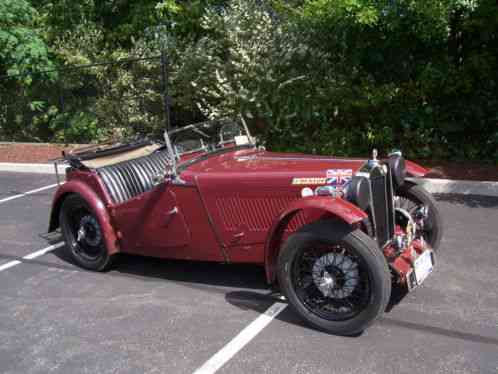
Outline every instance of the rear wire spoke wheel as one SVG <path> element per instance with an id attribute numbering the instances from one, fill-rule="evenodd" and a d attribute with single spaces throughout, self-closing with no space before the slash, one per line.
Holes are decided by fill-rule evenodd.
<path id="1" fill-rule="evenodd" d="M 87 269 L 97 271 L 103 271 L 110 265 L 112 259 L 109 255 L 105 244 L 104 235 L 98 219 L 87 202 L 78 195 L 74 194 L 67 197 L 64 201 L 60 211 L 59 220 L 63 236 L 70 256 L 76 264 Z"/>
<path id="2" fill-rule="evenodd" d="M 424 238 L 434 250 L 438 250 L 443 233 L 443 223 L 442 216 L 432 195 L 423 188 L 407 180 L 396 192 L 395 204 L 395 208 L 400 208 L 406 210 L 415 220 L 415 214 L 419 208 L 424 207 L 428 208 L 428 213 L 427 217 L 424 221 L 424 225 L 422 233 Z"/>
<path id="3" fill-rule="evenodd" d="M 314 327 L 338 335 L 353 335 L 362 331 L 384 312 L 389 300 L 391 291 L 391 277 L 386 261 L 376 242 L 361 231 L 337 221 L 321 221 L 307 226 L 290 236 L 279 254 L 278 279 L 282 291 L 295 311 L 306 321 Z"/>

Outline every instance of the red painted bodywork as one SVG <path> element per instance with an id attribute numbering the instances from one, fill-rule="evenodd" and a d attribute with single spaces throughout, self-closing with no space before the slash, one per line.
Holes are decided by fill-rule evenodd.
<path id="1" fill-rule="evenodd" d="M 257 263 L 266 265 L 268 280 L 272 280 L 274 263 L 281 243 L 287 235 L 300 227 L 325 215 L 334 216 L 350 224 L 356 224 L 366 217 L 365 213 L 355 206 L 340 198 L 323 197 L 301 198 L 301 189 L 307 185 L 292 185 L 293 178 L 325 178 L 327 169 L 352 169 L 354 173 L 366 160 L 282 153 L 274 153 L 253 148 L 240 150 L 229 150 L 183 168 L 179 165 L 181 171 L 176 180 L 167 179 L 154 189 L 118 205 L 112 203 L 104 185 L 95 171 L 69 170 L 67 174 L 67 182 L 59 188 L 54 199 L 50 228 L 55 229 L 58 225 L 58 211 L 65 196 L 70 193 L 80 194 L 93 208 L 104 230 L 108 250 L 112 253 L 119 251 L 157 257 L 213 261 Z M 427 170 L 411 162 L 406 162 L 407 170 L 410 176 L 422 176 Z"/>
<path id="2" fill-rule="evenodd" d="M 274 281 L 276 274 L 276 266 L 278 255 L 281 245 L 285 239 L 286 230 L 292 220 L 301 212 L 307 214 L 308 221 L 315 221 L 322 218 L 338 217 L 351 225 L 356 225 L 360 223 L 369 216 L 366 213 L 354 205 L 341 198 L 333 198 L 325 196 L 314 196 L 300 199 L 293 202 L 285 211 L 275 218 L 271 228 L 268 233 L 265 245 L 265 264 L 266 276 L 270 283 Z M 288 232 L 293 230 L 287 230 Z"/>
<path id="3" fill-rule="evenodd" d="M 59 218 L 54 216 L 59 212 L 61 204 L 65 196 L 72 194 L 79 194 L 89 205 L 97 216 L 99 223 L 104 234 L 104 238 L 108 251 L 112 254 L 117 253 L 120 249 L 117 236 L 109 212 L 109 205 L 104 203 L 105 199 L 101 198 L 103 192 L 99 185 L 99 182 L 95 175 L 78 175 L 78 178 L 72 179 L 65 183 L 56 191 L 52 213 L 51 225 L 50 229 L 55 229 L 54 220 Z M 75 172 L 75 174 L 87 174 L 83 173 Z"/>
<path id="4" fill-rule="evenodd" d="M 384 250 L 384 254 L 389 262 L 392 268 L 397 274 L 399 280 L 401 284 L 406 285 L 408 275 L 413 269 L 413 265 L 417 257 L 421 255 L 428 247 L 419 239 L 415 239 L 398 255 L 393 255 L 393 249 L 391 246 L 387 246 Z"/>
<path id="5" fill-rule="evenodd" d="M 416 177 L 422 177 L 427 174 L 429 170 L 411 161 L 407 160 L 405 162 L 407 171 L 411 176 Z"/>

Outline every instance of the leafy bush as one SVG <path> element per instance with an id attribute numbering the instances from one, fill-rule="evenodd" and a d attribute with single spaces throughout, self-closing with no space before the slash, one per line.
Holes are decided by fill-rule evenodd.
<path id="1" fill-rule="evenodd" d="M 492 10 L 493 1 L 421 1 L 373 2 L 365 0 L 312 0 L 289 6 L 287 2 L 274 3 L 234 0 L 227 7 L 208 10 L 202 19 L 205 36 L 186 44 L 179 54 L 175 85 L 186 103 L 193 100 L 207 117 L 231 116 L 240 112 L 253 121 L 253 126 L 271 149 L 323 153 L 365 155 L 373 146 L 382 149 L 401 148 L 412 158 L 462 158 L 497 160 L 496 125 L 497 12 Z"/>
<path id="2" fill-rule="evenodd" d="M 256 134 L 270 149 L 342 155 L 367 155 L 373 146 L 383 150 L 400 147 L 411 158 L 498 160 L 498 14 L 495 0 L 402 0 L 392 1 L 348 0 L 199 0 L 184 2 L 173 0 L 148 0 L 135 4 L 88 0 L 67 3 L 60 0 L 37 0 L 32 2 L 4 0 L 0 4 L 0 60 L 0 71 L 36 71 L 54 65 L 64 67 L 136 57 L 157 56 L 165 47 L 171 64 L 169 68 L 173 125 L 181 125 L 197 120 L 243 114 Z M 0 81 L 0 136 L 5 139 L 32 140 L 98 141 L 106 138 L 147 133 L 160 134 L 165 124 L 161 65 L 158 58 L 147 60 L 100 65 L 70 73 L 26 75 Z M 31 36 L 12 42 L 13 32 L 19 29 Z"/>

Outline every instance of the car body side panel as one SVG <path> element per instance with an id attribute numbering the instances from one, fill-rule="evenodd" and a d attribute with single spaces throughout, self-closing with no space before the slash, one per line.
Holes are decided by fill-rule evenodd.
<path id="1" fill-rule="evenodd" d="M 212 220 L 214 228 L 231 262 L 239 262 L 264 263 L 263 245 L 274 218 L 284 211 L 288 205 L 300 197 L 300 189 L 289 185 L 287 178 L 284 180 L 264 174 L 260 175 L 236 173 L 235 175 L 201 173 L 195 178 L 206 207 Z"/>
<path id="2" fill-rule="evenodd" d="M 120 228 L 120 232 L 123 242 L 123 251 L 130 253 L 165 258 L 188 259 L 207 261 L 225 261 L 220 246 L 214 234 L 196 187 L 191 185 L 183 186 L 166 182 L 150 191 L 113 208 L 116 225 Z"/>
<path id="3" fill-rule="evenodd" d="M 238 172 L 228 173 L 199 173 L 195 179 L 208 211 L 214 223 L 214 227 L 226 251 L 231 262 L 252 262 L 261 264 L 265 262 L 264 245 L 276 219 L 291 207 L 296 210 L 296 214 L 291 217 L 285 228 L 286 233 L 294 232 L 300 227 L 319 218 L 324 214 L 334 215 L 349 223 L 357 222 L 367 215 L 353 205 L 341 199 L 333 199 L 329 197 L 322 197 L 314 199 L 305 199 L 301 198 L 302 185 L 296 185 L 292 184 L 293 172 L 252 172 L 248 171 L 243 173 Z M 302 174 L 295 173 L 299 178 Z M 327 174 L 323 169 L 322 174 Z"/>

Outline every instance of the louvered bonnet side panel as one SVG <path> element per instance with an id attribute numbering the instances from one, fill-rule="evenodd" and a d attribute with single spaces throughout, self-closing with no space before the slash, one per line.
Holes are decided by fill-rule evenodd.
<path id="1" fill-rule="evenodd" d="M 232 196 L 230 197 L 218 197 L 216 200 L 216 206 L 220 214 L 224 228 L 228 231 L 233 231 L 242 226 L 246 227 L 250 231 L 265 231 L 269 230 L 275 218 L 287 208 L 293 201 L 297 200 L 297 197 L 246 197 Z M 289 225 L 289 230 L 294 231 L 306 222 L 306 217 L 304 212 L 299 212 L 291 221 Z"/>

